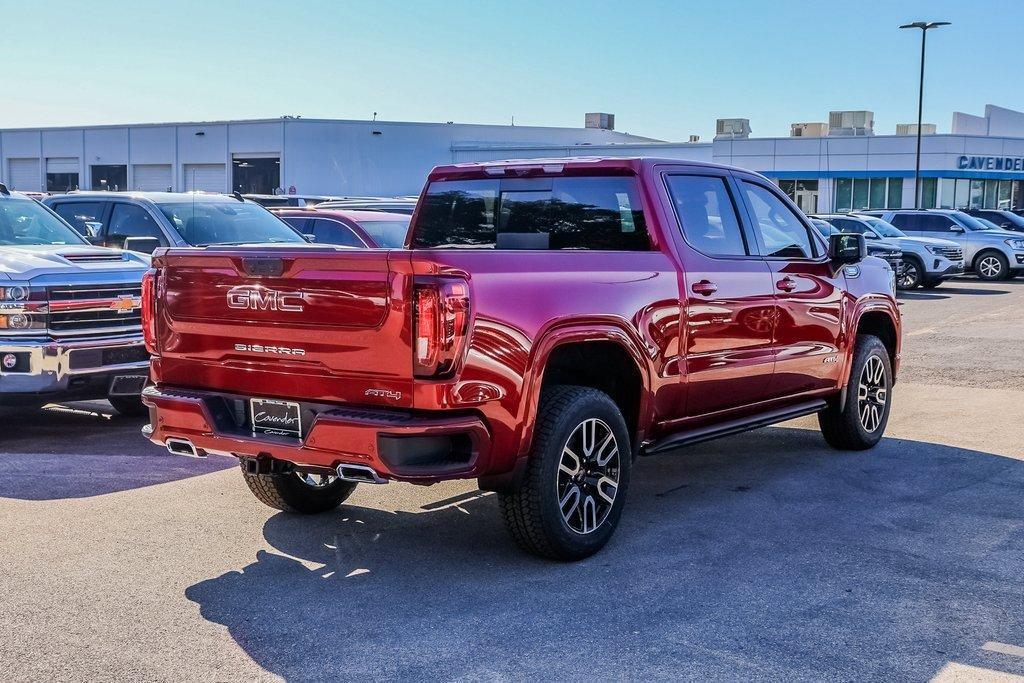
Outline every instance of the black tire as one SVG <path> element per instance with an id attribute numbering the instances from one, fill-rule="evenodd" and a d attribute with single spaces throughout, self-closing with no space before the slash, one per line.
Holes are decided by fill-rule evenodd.
<path id="1" fill-rule="evenodd" d="M 115 397 L 108 397 L 108 401 L 117 413 L 122 416 L 129 417 L 137 417 L 148 416 L 149 412 L 148 408 L 142 402 L 141 397 L 129 396 L 117 396 Z"/>
<path id="2" fill-rule="evenodd" d="M 924 266 L 917 258 L 913 257 L 905 256 L 903 273 L 897 279 L 897 288 L 901 290 L 913 290 L 924 283 Z"/>
<path id="3" fill-rule="evenodd" d="M 921 285 L 923 289 L 932 290 L 938 287 L 942 284 L 943 280 L 938 279 L 924 281 Z"/>
<path id="4" fill-rule="evenodd" d="M 336 478 L 326 485 L 316 486 L 308 484 L 295 472 L 280 474 L 250 474 L 243 471 L 243 478 L 255 497 L 270 507 L 287 512 L 302 514 L 317 514 L 335 509 L 349 497 L 358 484 Z"/>
<path id="5" fill-rule="evenodd" d="M 522 481 L 514 491 L 500 495 L 500 505 L 507 530 L 520 548 L 529 553 L 545 558 L 564 561 L 580 560 L 597 552 L 607 543 L 617 526 L 627 494 L 632 461 L 632 448 L 626 423 L 616 404 L 604 393 L 591 388 L 565 385 L 558 385 L 546 390 L 540 404 L 532 449 Z M 576 476 L 567 474 L 568 470 L 561 467 L 565 450 L 589 423 L 602 430 L 597 438 L 591 437 L 591 453 L 579 457 Z M 609 504 L 606 493 L 601 493 L 602 474 L 617 479 Z M 574 488 L 576 503 L 565 516 L 559 499 L 571 501 Z M 597 440 L 607 445 L 606 432 L 614 437 L 614 442 L 601 451 L 595 444 Z M 595 511 L 591 517 L 586 511 L 592 507 Z M 583 529 L 574 529 L 570 524 L 579 524 Z M 605 456 L 605 466 L 598 463 Z M 563 478 L 566 494 L 562 495 Z M 587 531 L 588 521 L 594 527 Z"/>
<path id="6" fill-rule="evenodd" d="M 840 410 L 838 400 L 818 414 L 819 425 L 826 442 L 834 448 L 841 450 L 866 450 L 876 445 L 883 436 L 892 404 L 892 368 L 888 350 L 879 338 L 872 335 L 861 335 L 857 338 L 853 362 L 847 386 L 845 406 Z M 884 378 L 885 401 L 881 407 L 877 403 L 877 393 L 870 389 L 866 394 L 860 390 L 866 367 L 870 362 L 873 369 L 879 367 L 874 363 L 880 363 Z M 865 400 L 869 405 L 866 421 L 864 417 Z"/>
<path id="7" fill-rule="evenodd" d="M 976 258 L 974 264 L 974 270 L 980 279 L 988 281 L 997 281 L 1006 279 L 1010 271 L 1007 258 L 1000 252 L 990 250 L 981 253 Z"/>

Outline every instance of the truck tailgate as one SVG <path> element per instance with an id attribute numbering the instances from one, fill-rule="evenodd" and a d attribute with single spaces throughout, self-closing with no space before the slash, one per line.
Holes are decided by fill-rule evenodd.
<path id="1" fill-rule="evenodd" d="M 162 384 L 269 398 L 412 407 L 411 309 L 408 305 L 411 283 L 409 253 L 325 248 L 222 248 L 199 250 L 171 250 L 153 260 L 157 274 L 157 336 L 160 350 L 154 378 Z"/>

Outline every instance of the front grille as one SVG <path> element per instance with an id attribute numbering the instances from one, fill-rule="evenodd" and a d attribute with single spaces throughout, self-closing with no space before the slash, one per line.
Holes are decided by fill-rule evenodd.
<path id="1" fill-rule="evenodd" d="M 934 247 L 932 252 L 954 261 L 961 260 L 963 257 L 962 249 L 958 247 Z"/>
<path id="2" fill-rule="evenodd" d="M 59 286 L 48 289 L 48 329 L 52 336 L 61 338 L 138 332 L 141 328 L 141 284 L 115 284 L 111 285 L 86 285 L 71 287 Z"/>

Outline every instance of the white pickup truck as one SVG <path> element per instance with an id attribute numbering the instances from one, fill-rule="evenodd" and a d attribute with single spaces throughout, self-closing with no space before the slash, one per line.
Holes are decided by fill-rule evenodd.
<path id="1" fill-rule="evenodd" d="M 144 414 L 139 396 L 148 378 L 149 357 L 143 345 L 140 316 L 141 278 L 149 266 L 149 258 L 143 254 L 92 246 L 49 208 L 0 184 L 0 406 L 33 407 L 56 401 L 107 399 L 121 414 Z"/>

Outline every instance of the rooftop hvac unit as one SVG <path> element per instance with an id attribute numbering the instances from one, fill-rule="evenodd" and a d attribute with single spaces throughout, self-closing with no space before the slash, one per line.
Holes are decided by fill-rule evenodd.
<path id="1" fill-rule="evenodd" d="M 897 124 L 896 129 L 896 134 L 901 136 L 916 135 L 917 133 L 917 124 Z M 925 123 L 921 125 L 921 135 L 932 135 L 936 134 L 937 130 L 936 124 Z"/>
<path id="2" fill-rule="evenodd" d="M 700 136 L 698 135 L 690 135 L 689 138 L 689 142 L 692 143 L 696 143 L 700 141 Z"/>
<path id="3" fill-rule="evenodd" d="M 741 118 L 732 118 L 728 119 L 717 119 L 716 124 L 716 138 L 748 138 L 751 132 L 749 119 Z"/>
<path id="4" fill-rule="evenodd" d="M 614 114 L 604 113 L 585 113 L 585 127 L 592 129 L 614 130 Z"/>
<path id="5" fill-rule="evenodd" d="M 848 111 L 830 111 L 829 116 L 829 135 L 873 135 L 873 112 L 864 110 Z"/>
<path id="6" fill-rule="evenodd" d="M 822 137 L 827 135 L 829 131 L 829 124 L 820 122 L 807 122 L 805 123 L 795 123 L 791 124 L 791 137 Z"/>

